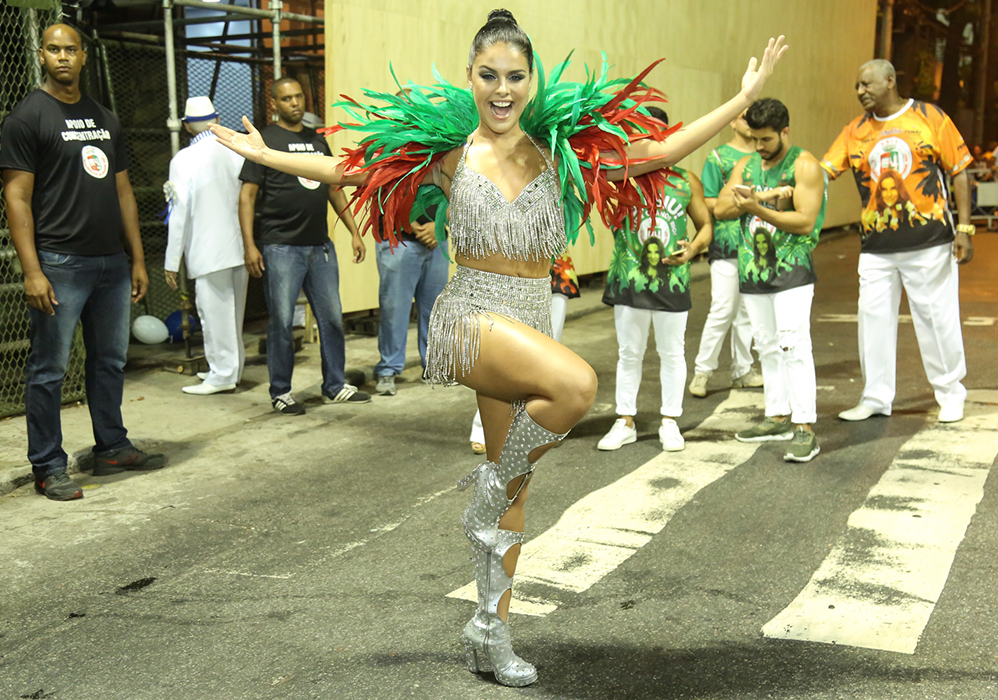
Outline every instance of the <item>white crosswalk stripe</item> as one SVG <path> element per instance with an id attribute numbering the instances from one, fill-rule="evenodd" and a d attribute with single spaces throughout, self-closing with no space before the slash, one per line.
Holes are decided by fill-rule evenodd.
<path id="1" fill-rule="evenodd" d="M 847 645 L 912 654 L 945 585 L 955 555 L 983 493 L 984 484 L 998 449 L 998 423 L 993 415 L 969 416 L 958 424 L 930 424 L 907 442 L 869 495 L 864 505 L 850 516 L 847 529 L 796 600 L 762 628 L 766 637 Z"/>
<path id="2" fill-rule="evenodd" d="M 552 528 L 524 544 L 517 571 L 517 582 L 535 584 L 572 592 L 585 591 L 624 562 L 661 531 L 673 516 L 701 490 L 750 458 L 758 448 L 758 444 L 744 444 L 733 440 L 733 433 L 750 425 L 763 412 L 762 392 L 733 391 L 709 418 L 687 434 L 686 448 L 683 452 L 662 453 L 618 481 L 588 495 L 572 505 Z M 540 599 L 527 599 L 517 594 L 512 598 L 511 613 L 545 615 L 558 608 L 556 602 Z M 450 593 L 448 597 L 477 601 L 476 585 L 472 582 Z M 710 434 L 710 440 L 698 441 L 696 437 Z M 724 439 L 718 439 L 718 432 L 724 434 Z"/>

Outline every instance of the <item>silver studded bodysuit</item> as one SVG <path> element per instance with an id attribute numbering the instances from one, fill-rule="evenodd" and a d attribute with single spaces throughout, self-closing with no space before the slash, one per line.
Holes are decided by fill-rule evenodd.
<path id="1" fill-rule="evenodd" d="M 495 184 L 483 175 L 467 167 L 465 163 L 469 142 L 465 147 L 452 180 L 449 206 L 450 250 L 463 258 L 480 259 L 498 254 L 512 261 L 536 262 L 555 259 L 568 247 L 560 198 L 561 186 L 554 165 L 539 147 L 547 166 L 512 202 L 508 201 Z M 478 357 L 481 338 L 481 317 L 503 316 L 526 324 L 551 336 L 550 306 L 551 286 L 549 277 L 525 278 L 482 271 L 459 265 L 455 274 L 437 299 L 430 316 L 425 375 L 433 383 L 452 384 L 470 371 Z"/>

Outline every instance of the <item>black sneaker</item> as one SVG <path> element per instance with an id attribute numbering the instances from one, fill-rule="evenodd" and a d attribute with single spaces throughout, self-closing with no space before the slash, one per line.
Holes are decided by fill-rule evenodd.
<path id="1" fill-rule="evenodd" d="M 94 467 L 93 472 L 94 476 L 107 476 L 117 474 L 126 471 L 151 471 L 160 469 L 168 464 L 168 458 L 162 454 L 148 454 L 132 446 L 128 446 L 114 451 L 94 455 Z"/>
<path id="2" fill-rule="evenodd" d="M 306 411 L 304 406 L 296 401 L 291 393 L 289 393 L 272 398 L 272 407 L 278 412 L 284 415 L 303 415 Z"/>
<path id="3" fill-rule="evenodd" d="M 331 396 L 323 394 L 323 399 L 324 403 L 340 403 L 359 404 L 371 402 L 371 395 L 360 391 L 351 384 L 344 384 L 341 390 L 335 396 Z"/>
<path id="4" fill-rule="evenodd" d="M 69 477 L 66 471 L 47 476 L 41 481 L 35 480 L 35 489 L 37 493 L 44 495 L 51 500 L 64 501 L 78 499 L 83 497 L 82 489 Z"/>

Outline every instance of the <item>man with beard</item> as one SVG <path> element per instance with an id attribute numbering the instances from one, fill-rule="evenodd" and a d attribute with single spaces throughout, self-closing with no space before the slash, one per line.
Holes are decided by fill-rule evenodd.
<path id="1" fill-rule="evenodd" d="M 46 76 L 42 86 L 25 97 L 5 119 L 0 135 L 0 167 L 10 231 L 25 278 L 25 296 L 29 306 L 31 347 L 26 370 L 25 396 L 29 460 L 33 468 L 36 491 L 55 501 L 83 498 L 82 490 L 67 476 L 67 455 L 62 446 L 60 415 L 62 389 L 76 325 L 81 321 L 86 355 L 85 367 L 86 389 L 96 445 L 94 476 L 104 476 L 128 470 L 146 471 L 162 468 L 168 460 L 162 455 L 149 455 L 132 446 L 120 415 L 129 335 L 129 301 L 141 301 L 148 287 L 135 198 L 128 177 L 128 154 L 120 123 L 114 115 L 80 91 L 79 77 L 87 57 L 78 31 L 62 23 L 46 28 L 38 55 Z"/>
<path id="2" fill-rule="evenodd" d="M 303 289 L 312 308 L 319 331 L 323 399 L 328 402 L 358 404 L 370 401 L 370 396 L 345 382 L 345 342 L 339 293 L 339 277 L 336 253 L 329 236 L 327 221 L 327 201 L 331 203 L 352 234 L 353 263 L 361 263 L 365 256 L 365 248 L 342 191 L 319 182 L 286 174 L 247 159 L 239 176 L 243 183 L 240 193 L 239 210 L 247 270 L 254 277 L 264 276 L 265 293 L 270 317 L 267 336 L 267 358 L 272 406 L 283 415 L 302 415 L 306 410 L 290 393 L 294 359 L 293 318 L 299 291 Z M 287 152 L 328 156 L 331 152 L 324 138 L 302 124 L 305 101 L 300 83 L 285 76 L 273 82 L 271 93 L 277 123 L 260 131 L 268 148 Z M 255 218 L 259 227 L 259 236 L 254 238 Z M 255 205 L 260 194 L 259 212 Z"/>
<path id="3" fill-rule="evenodd" d="M 864 205 L 862 243 L 858 267 L 859 275 L 858 336 L 864 388 L 858 405 L 839 414 L 842 420 L 859 421 L 878 414 L 890 415 L 896 391 L 896 363 L 898 312 L 902 288 L 907 294 L 924 368 L 940 408 L 938 421 L 953 422 L 963 419 L 966 390 L 961 381 L 967 375 L 960 322 L 958 264 L 968 263 L 973 257 L 970 186 L 966 168 L 974 161 L 961 135 L 947 115 L 937 106 L 899 97 L 894 66 L 880 58 L 861 66 L 855 88 L 865 112 L 845 127 L 820 164 L 833 179 L 851 167 Z M 908 192 L 913 211 L 900 211 L 887 201 L 898 195 L 874 196 L 874 182 L 889 182 L 896 190 Z M 952 176 L 959 223 L 955 226 L 947 205 L 945 174 Z M 883 177 L 893 170 L 902 180 Z"/>
<path id="4" fill-rule="evenodd" d="M 719 219 L 741 218 L 742 238 L 739 247 L 740 290 L 750 318 L 763 372 L 766 418 L 761 424 L 735 434 L 741 442 L 791 441 L 783 457 L 786 461 L 809 462 L 820 450 L 811 424 L 816 420 L 816 386 L 809 320 L 816 278 L 811 257 L 826 213 L 827 179 L 814 156 L 789 142 L 789 112 L 780 101 L 769 98 L 754 101 L 745 114 L 757 152 L 740 160 L 716 201 L 715 216 Z M 758 232 L 769 231 L 770 239 Z"/>

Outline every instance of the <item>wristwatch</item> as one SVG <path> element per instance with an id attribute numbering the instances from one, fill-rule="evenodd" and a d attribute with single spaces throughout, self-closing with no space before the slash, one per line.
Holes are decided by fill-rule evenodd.
<path id="1" fill-rule="evenodd" d="M 956 227 L 957 232 L 964 233 L 971 237 L 976 234 L 976 227 L 972 224 L 958 224 Z"/>

